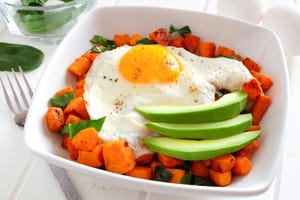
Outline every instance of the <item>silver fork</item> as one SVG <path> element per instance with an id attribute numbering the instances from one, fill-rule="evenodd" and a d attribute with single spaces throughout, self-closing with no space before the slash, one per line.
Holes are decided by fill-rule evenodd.
<path id="1" fill-rule="evenodd" d="M 22 80 L 19 79 L 16 73 L 12 67 L 12 76 L 8 76 L 8 72 L 5 72 L 7 81 L 6 83 L 0 75 L 0 80 L 6 101 L 9 108 L 14 115 L 15 123 L 21 127 L 24 127 L 28 110 L 30 105 L 31 100 L 33 96 L 33 92 L 29 84 L 28 80 L 27 80 L 21 67 L 19 65 L 19 70 Z M 61 188 L 64 193 L 67 200 L 79 200 L 81 199 L 76 189 L 70 179 L 65 169 L 52 164 L 48 163 L 50 169 L 57 180 Z M 25 86 L 21 87 L 23 82 Z"/>

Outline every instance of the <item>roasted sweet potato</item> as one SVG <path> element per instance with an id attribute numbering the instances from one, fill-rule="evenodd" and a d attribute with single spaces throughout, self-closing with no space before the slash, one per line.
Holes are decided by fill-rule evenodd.
<path id="1" fill-rule="evenodd" d="M 183 44 L 184 48 L 190 52 L 195 53 L 198 47 L 200 40 L 200 38 L 198 36 L 190 34 L 187 34 L 183 39 Z"/>
<path id="2" fill-rule="evenodd" d="M 86 73 L 89 69 L 92 63 L 89 58 L 85 57 L 79 57 L 77 58 L 69 65 L 68 70 L 73 74 L 78 77 L 79 77 Z"/>
<path id="3" fill-rule="evenodd" d="M 171 34 L 169 34 L 168 30 L 164 28 L 159 28 L 149 34 L 149 38 L 158 44 L 165 46 L 167 46 L 169 43 L 172 37 Z"/>
<path id="4" fill-rule="evenodd" d="M 126 173 L 127 176 L 130 176 L 138 178 L 146 179 L 150 180 L 152 176 L 152 169 L 150 167 L 140 166 L 135 166 L 134 168 Z"/>
<path id="5" fill-rule="evenodd" d="M 81 97 L 77 97 L 69 102 L 69 103 L 64 110 L 64 112 L 66 115 L 73 114 L 80 117 L 84 119 L 88 119 L 89 117 L 89 115 L 86 109 L 86 104 L 85 100 Z"/>
<path id="6" fill-rule="evenodd" d="M 99 168 L 103 166 L 104 166 L 103 151 L 103 144 L 98 144 L 92 151 L 88 151 L 80 150 L 78 151 L 78 155 L 77 162 L 78 162 L 85 165 L 93 167 Z"/>
<path id="7" fill-rule="evenodd" d="M 192 174 L 198 176 L 208 178 L 209 174 L 208 166 L 206 166 L 203 162 L 198 160 L 199 161 L 191 161 L 190 166 L 190 167 Z"/>
<path id="8" fill-rule="evenodd" d="M 49 107 L 46 113 L 46 116 L 45 116 L 48 129 L 49 130 L 55 132 L 60 131 L 63 127 L 65 123 L 65 117 L 64 113 L 62 109 L 58 107 Z"/>
<path id="9" fill-rule="evenodd" d="M 147 153 L 149 154 L 145 154 L 141 156 L 139 156 L 136 160 L 137 165 L 139 165 L 146 166 L 144 165 L 150 166 L 150 165 L 152 162 L 154 158 L 154 155 L 156 154 L 152 153 Z"/>
<path id="10" fill-rule="evenodd" d="M 105 165 L 106 170 L 112 172 L 120 174 L 123 174 L 131 170 L 135 167 L 136 164 L 134 156 L 132 151 L 128 145 L 125 139 L 120 139 L 120 140 L 109 142 L 104 144 L 103 154 Z"/>
<path id="11" fill-rule="evenodd" d="M 232 174 L 237 175 L 244 175 L 248 174 L 251 170 L 252 166 L 251 161 L 245 156 L 238 156 L 237 158 L 236 156 L 236 161 L 233 168 L 232 169 Z"/>
<path id="12" fill-rule="evenodd" d="M 221 186 L 226 186 L 230 184 L 231 182 L 232 176 L 231 171 L 225 172 L 221 172 L 211 169 L 209 169 L 209 174 L 210 178 L 216 185 Z"/>
<path id="13" fill-rule="evenodd" d="M 73 91 L 73 87 L 70 85 L 69 85 L 64 88 L 60 90 L 55 93 L 55 96 L 58 96 L 69 92 Z"/>
<path id="14" fill-rule="evenodd" d="M 215 57 L 216 46 L 215 43 L 211 42 L 202 42 L 204 43 L 200 43 L 199 46 L 199 50 L 198 52 L 199 56 L 208 57 L 212 58 Z"/>
<path id="15" fill-rule="evenodd" d="M 168 168 L 174 168 L 180 166 L 182 166 L 184 163 L 184 161 L 179 159 L 175 158 L 159 153 L 157 153 L 158 160 L 162 163 L 162 165 Z"/>
<path id="16" fill-rule="evenodd" d="M 128 34 L 115 34 L 114 36 L 114 40 L 116 44 L 117 48 L 118 47 L 125 45 L 129 45 L 130 43 L 130 38 Z"/>
<path id="17" fill-rule="evenodd" d="M 98 145 L 102 142 L 99 136 L 98 137 L 98 132 L 92 127 L 84 129 L 83 129 L 76 134 L 73 138 L 72 140 L 72 144 L 76 149 L 84 151 L 91 151 Z"/>
<path id="18" fill-rule="evenodd" d="M 136 42 L 141 39 L 142 39 L 141 35 L 139 34 L 132 34 L 134 35 L 130 36 L 129 44 L 132 46 L 136 45 Z"/>
<path id="19" fill-rule="evenodd" d="M 251 70 L 258 72 L 260 72 L 261 68 L 261 66 L 253 60 L 251 58 L 247 57 L 245 58 L 244 58 L 242 62 L 243 62 L 243 64 L 247 67 L 249 71 L 253 71 Z"/>
<path id="20" fill-rule="evenodd" d="M 260 84 L 257 80 L 257 79 L 254 78 L 249 81 L 243 84 L 242 87 L 243 91 L 245 91 L 248 95 L 249 98 L 253 100 L 254 99 L 258 96 L 262 94 L 263 92 L 262 88 L 261 88 Z"/>
<path id="21" fill-rule="evenodd" d="M 227 172 L 231 170 L 234 165 L 235 161 L 235 157 L 231 154 L 224 154 L 226 155 L 219 156 L 211 160 L 211 168 L 217 171 L 222 172 Z"/>
<path id="22" fill-rule="evenodd" d="M 179 38 L 172 38 L 169 43 L 168 45 L 170 46 L 179 47 L 183 47 L 183 38 L 181 37 L 177 37 Z"/>
<path id="23" fill-rule="evenodd" d="M 252 123 L 254 125 L 258 125 L 261 120 L 263 117 L 268 108 L 271 105 L 271 101 L 272 103 L 271 97 L 264 95 L 261 95 L 257 96 L 251 109 L 252 117 L 253 118 Z"/>
<path id="24" fill-rule="evenodd" d="M 220 47 L 219 45 L 216 51 L 216 56 L 232 57 L 236 55 L 234 50 L 233 50 L 230 48 L 223 46 L 220 45 Z"/>
<path id="25" fill-rule="evenodd" d="M 172 173 L 172 176 L 169 182 L 172 183 L 180 183 L 182 178 L 183 178 L 184 174 L 185 176 L 186 171 L 182 169 L 172 168 L 166 168 L 166 170 Z"/>
<path id="26" fill-rule="evenodd" d="M 268 89 L 272 87 L 273 83 L 272 79 L 268 76 L 264 74 L 257 72 L 253 70 L 250 71 L 250 72 L 259 82 L 263 91 L 267 91 Z"/>

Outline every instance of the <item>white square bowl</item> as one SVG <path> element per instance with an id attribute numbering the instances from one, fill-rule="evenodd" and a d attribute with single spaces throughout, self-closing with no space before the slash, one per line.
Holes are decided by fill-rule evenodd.
<path id="1" fill-rule="evenodd" d="M 286 136 L 285 127 L 288 99 L 288 76 L 286 63 L 283 51 L 278 38 L 273 32 L 260 26 L 236 20 L 199 12 L 155 7 L 105 7 L 95 9 L 86 15 L 70 32 L 61 43 L 44 72 L 41 78 L 31 106 L 25 128 L 25 142 L 28 148 L 38 156 L 61 167 L 95 178 L 114 186 L 119 186 L 132 189 L 166 194 L 192 196 L 207 195 L 223 197 L 238 196 L 253 196 L 261 194 L 269 188 L 281 163 L 283 149 Z M 267 94 L 272 97 L 273 101 L 261 123 L 263 133 L 259 139 L 261 147 L 253 158 L 253 169 L 249 175 L 242 177 L 235 177 L 231 185 L 226 187 L 216 187 L 196 186 L 166 183 L 139 179 L 116 174 L 82 165 L 70 159 L 67 151 L 61 148 L 61 137 L 57 134 L 51 133 L 47 129 L 44 117 L 48 107 L 48 101 L 57 90 L 75 82 L 74 78 L 66 74 L 67 67 L 74 59 L 92 47 L 90 40 L 94 35 L 101 35 L 111 39 L 115 33 L 139 33 L 145 37 L 152 31 L 160 27 L 168 28 L 170 24 L 180 27 L 188 25 L 194 34 L 200 36 L 202 41 L 212 41 L 219 45 L 230 47 L 243 56 L 251 57 L 262 66 L 262 72 L 273 78 L 274 84 Z"/>

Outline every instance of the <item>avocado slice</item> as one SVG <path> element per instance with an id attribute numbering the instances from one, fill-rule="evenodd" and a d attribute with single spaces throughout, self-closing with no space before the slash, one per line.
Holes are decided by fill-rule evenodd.
<path id="1" fill-rule="evenodd" d="M 144 141 L 148 148 L 152 151 L 161 153 L 176 158 L 184 160 L 204 160 L 213 158 L 222 155 L 235 152 L 242 148 L 246 146 L 254 140 L 260 136 L 262 130 L 255 131 L 243 132 L 239 134 L 232 136 L 224 138 L 212 140 L 195 140 L 181 139 L 166 137 L 149 138 L 145 138 Z"/>
<path id="2" fill-rule="evenodd" d="M 226 120 L 217 122 L 213 122 L 194 124 L 180 124 L 168 123 L 152 122 L 146 123 L 147 127 L 154 132 L 159 133 L 163 135 L 175 138 L 196 139 L 215 139 L 227 137 L 240 133 L 244 131 L 250 127 L 252 123 L 252 117 L 251 112 L 247 114 L 241 114 L 233 118 Z"/>
<path id="3" fill-rule="evenodd" d="M 178 123 L 200 123 L 222 121 L 237 116 L 245 108 L 247 101 L 247 94 L 243 91 L 237 91 L 226 94 L 216 101 L 211 103 L 197 105 L 191 106 L 169 106 L 167 105 L 153 106 L 135 107 L 135 110 L 145 117 L 147 119 L 151 121 L 157 122 Z"/>

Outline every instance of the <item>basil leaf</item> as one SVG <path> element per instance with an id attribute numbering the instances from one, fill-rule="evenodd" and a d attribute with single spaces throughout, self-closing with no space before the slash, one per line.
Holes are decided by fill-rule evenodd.
<path id="1" fill-rule="evenodd" d="M 164 166 L 159 165 L 155 167 L 155 171 L 154 173 L 156 180 L 164 182 L 169 182 L 173 175 L 172 173 L 166 170 Z"/>
<path id="2" fill-rule="evenodd" d="M 103 117 L 98 119 L 85 121 L 84 122 L 74 123 L 66 124 L 61 131 L 61 134 L 68 134 L 72 139 L 80 130 L 91 127 L 95 128 L 98 133 L 100 131 L 102 127 L 106 117 Z"/>
<path id="3" fill-rule="evenodd" d="M 175 26 L 171 24 L 169 28 L 169 33 L 171 34 L 177 32 L 181 35 L 184 36 L 187 34 L 191 34 L 191 28 L 190 30 L 189 26 L 185 26 L 181 28 L 177 29 L 179 28 L 173 27 Z"/>
<path id="4" fill-rule="evenodd" d="M 141 39 L 136 41 L 136 44 L 154 44 L 154 41 L 150 40 L 152 39 L 147 38 L 143 38 Z"/>
<path id="5" fill-rule="evenodd" d="M 16 44 L 6 43 L 0 42 L 0 71 L 9 71 L 13 68 L 16 71 L 20 70 L 18 68 L 20 65 L 24 72 L 25 71 L 29 71 L 35 69 L 41 65 L 43 61 L 44 57 L 44 53 L 38 49 L 31 46 L 26 45 Z"/>
<path id="6" fill-rule="evenodd" d="M 111 45 L 111 46 L 115 45 L 115 42 L 112 40 L 110 40 L 102 36 L 98 35 L 94 35 L 92 39 L 90 41 L 93 43 L 105 46 Z"/>
<path id="7" fill-rule="evenodd" d="M 66 93 L 50 98 L 50 103 L 54 106 L 64 108 L 73 98 L 74 100 L 75 94 L 74 96 L 74 91 L 72 91 L 67 93 Z"/>
<path id="8" fill-rule="evenodd" d="M 190 184 L 192 179 L 192 173 L 190 169 L 182 178 L 180 182 L 182 184 Z"/>
<path id="9" fill-rule="evenodd" d="M 208 178 L 201 177 L 199 176 L 192 176 L 192 180 L 191 184 L 195 185 L 204 186 L 215 186 L 215 184 Z"/>

